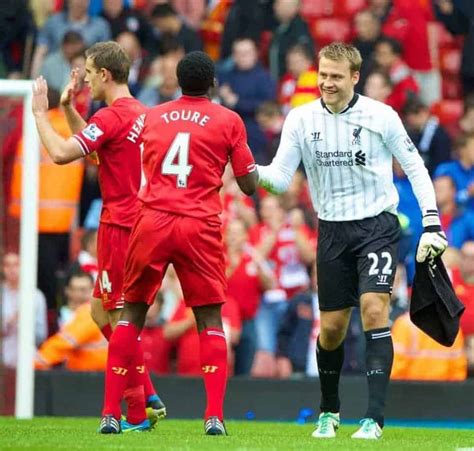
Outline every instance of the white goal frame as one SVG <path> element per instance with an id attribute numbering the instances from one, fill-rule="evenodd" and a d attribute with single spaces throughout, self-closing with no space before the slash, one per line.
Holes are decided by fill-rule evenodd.
<path id="1" fill-rule="evenodd" d="M 37 229 L 38 219 L 39 149 L 39 140 L 32 111 L 32 90 L 33 82 L 29 80 L 10 80 L 0 79 L 0 96 L 17 96 L 23 98 L 23 150 L 22 191 L 20 229 L 20 273 L 17 365 L 15 403 L 15 416 L 19 419 L 33 419 L 34 407 L 34 380 L 35 330 L 35 309 L 33 303 L 37 282 L 38 236 Z"/>

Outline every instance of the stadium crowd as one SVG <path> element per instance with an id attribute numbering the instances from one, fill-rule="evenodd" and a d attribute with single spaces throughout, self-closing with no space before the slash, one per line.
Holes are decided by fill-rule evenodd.
<path id="1" fill-rule="evenodd" d="M 21 79 L 43 75 L 49 84 L 50 120 L 63 136 L 71 135 L 60 106 L 60 94 L 75 67 L 84 75 L 86 48 L 95 42 L 112 39 L 122 44 L 133 63 L 128 83 L 136 98 L 150 107 L 180 97 L 176 76 L 177 63 L 187 51 L 204 50 L 217 62 L 218 82 L 213 99 L 238 113 L 246 124 L 249 145 L 258 164 L 269 164 L 278 146 L 284 118 L 292 108 L 318 99 L 316 55 L 319 48 L 333 41 L 353 42 L 364 58 L 358 92 L 392 106 L 400 114 L 433 179 L 441 219 L 451 247 L 443 254 L 457 295 L 466 306 L 458 338 L 452 348 L 441 347 L 410 323 L 408 311 L 416 248 L 422 230 L 421 213 L 408 180 L 395 162 L 394 179 L 400 195 L 399 215 L 402 237 L 391 315 L 395 357 L 392 379 L 462 380 L 474 374 L 474 45 L 474 7 L 470 1 L 431 0 L 132 0 L 15 0 L 0 11 L 0 78 Z M 260 191 L 252 198 L 242 195 L 230 170 L 226 173 L 221 193 L 223 210 L 221 218 L 226 247 L 228 298 L 223 310 L 232 374 L 283 378 L 317 376 L 315 350 L 319 327 L 316 271 L 317 217 L 313 211 L 303 170 L 296 173 L 288 193 L 277 197 Z M 50 369 L 59 364 L 71 370 L 99 370 L 105 367 L 106 343 L 87 311 L 92 282 L 97 277 L 96 244 L 100 206 L 96 162 L 87 160 L 64 166 L 53 165 L 43 148 L 40 165 L 38 292 L 32 303 L 36 310 L 37 369 Z M 18 288 L 18 231 L 21 195 L 22 105 L 16 98 L 0 98 L 2 158 L 4 243 L 2 294 L 2 360 L 7 367 L 16 365 L 12 349 L 16 332 Z M 191 309 L 185 307 L 176 273 L 170 268 L 148 318 L 142 337 L 147 367 L 158 374 L 200 375 L 199 342 Z M 363 334 L 359 316 L 354 314 L 346 342 L 345 374 L 357 374 L 363 371 Z M 85 119 L 102 106 L 92 101 L 86 86 L 82 85 L 75 105 Z"/>

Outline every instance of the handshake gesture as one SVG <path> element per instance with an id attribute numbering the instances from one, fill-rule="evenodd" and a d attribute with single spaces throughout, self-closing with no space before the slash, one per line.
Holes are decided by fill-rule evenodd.
<path id="1" fill-rule="evenodd" d="M 437 212 L 431 212 L 429 210 L 423 218 L 424 231 L 420 239 L 418 246 L 416 257 L 417 262 L 421 263 L 427 260 L 431 260 L 440 255 L 444 252 L 448 245 L 447 237 L 442 230 Z"/>

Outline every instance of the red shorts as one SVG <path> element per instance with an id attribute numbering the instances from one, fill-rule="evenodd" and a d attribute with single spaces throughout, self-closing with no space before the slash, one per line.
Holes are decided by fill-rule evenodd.
<path id="1" fill-rule="evenodd" d="M 226 284 L 224 255 L 220 224 L 217 220 L 187 217 L 152 209 L 142 208 L 131 235 L 130 244 L 125 267 L 124 288 L 124 299 L 128 302 L 145 302 L 151 306 L 169 264 L 173 264 L 180 282 L 186 305 L 190 307 L 224 303 L 225 299 Z"/>
<path id="2" fill-rule="evenodd" d="M 98 275 L 93 295 L 96 298 L 102 299 L 104 310 L 108 311 L 120 308 L 123 308 L 122 292 L 125 260 L 131 231 L 131 229 L 104 223 L 100 223 L 98 231 L 97 245 Z"/>

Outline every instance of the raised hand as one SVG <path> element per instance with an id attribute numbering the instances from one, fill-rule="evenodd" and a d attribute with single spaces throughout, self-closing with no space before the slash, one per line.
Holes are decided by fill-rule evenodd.
<path id="1" fill-rule="evenodd" d="M 69 106 L 71 103 L 74 96 L 77 92 L 79 88 L 79 68 L 75 68 L 71 70 L 70 76 L 70 80 L 64 89 L 61 95 L 60 102 L 62 106 Z"/>
<path id="2" fill-rule="evenodd" d="M 41 76 L 35 80 L 33 84 L 33 88 L 32 109 L 33 114 L 37 114 L 46 113 L 49 108 L 48 98 L 47 96 L 48 92 L 48 88 L 46 80 Z"/>

